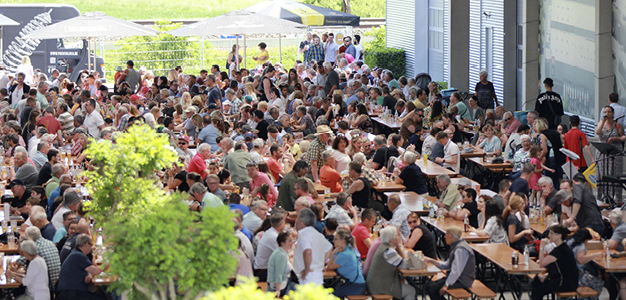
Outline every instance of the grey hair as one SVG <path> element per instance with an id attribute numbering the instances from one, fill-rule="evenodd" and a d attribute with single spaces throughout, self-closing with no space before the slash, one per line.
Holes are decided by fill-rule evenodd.
<path id="1" fill-rule="evenodd" d="M 45 213 L 39 212 L 31 216 L 32 221 L 33 221 L 37 222 L 42 220 L 47 219 L 47 215 Z"/>
<path id="2" fill-rule="evenodd" d="M 380 238 L 382 243 L 389 243 L 394 239 L 397 237 L 397 228 L 393 226 L 387 226 L 379 231 Z"/>
<path id="3" fill-rule="evenodd" d="M 529 113 L 528 111 L 527 117 L 530 116 L 534 118 L 535 119 L 537 119 L 539 116 L 537 112 L 535 111 L 530 111 Z"/>
<path id="4" fill-rule="evenodd" d="M 522 135 L 521 134 L 520 140 L 522 141 L 526 139 L 530 141 L 531 139 L 532 138 L 528 135 L 526 134 Z"/>
<path id="5" fill-rule="evenodd" d="M 309 208 L 304 208 L 300 210 L 299 215 L 299 219 L 304 223 L 306 227 L 314 226 L 317 218 L 316 217 L 315 213 Z"/>
<path id="6" fill-rule="evenodd" d="M 22 153 L 26 155 L 27 157 L 28 155 L 28 153 L 26 149 L 22 146 L 16 146 L 14 150 L 15 153 L 14 156 L 18 154 L 18 153 Z"/>
<path id="7" fill-rule="evenodd" d="M 451 181 L 450 177 L 446 174 L 442 174 L 437 176 L 437 180 L 441 180 L 443 183 L 450 184 L 451 182 Z"/>
<path id="8" fill-rule="evenodd" d="M 365 154 L 361 152 L 357 152 L 359 153 L 354 154 L 353 159 L 353 161 L 358 163 L 362 165 L 363 165 L 366 160 Z"/>
<path id="9" fill-rule="evenodd" d="M 488 72 L 485 70 L 482 71 L 478 74 L 481 76 L 489 77 L 488 76 Z"/>
<path id="10" fill-rule="evenodd" d="M 226 93 L 232 95 L 236 95 L 236 92 L 232 89 L 230 88 L 226 90 Z"/>
<path id="11" fill-rule="evenodd" d="M 261 148 L 263 147 L 265 143 L 263 139 L 259 138 L 255 138 L 257 139 L 254 139 L 253 143 L 251 144 L 253 144 L 253 148 Z"/>
<path id="12" fill-rule="evenodd" d="M 89 234 L 83 233 L 78 236 L 76 240 L 76 247 L 80 247 L 86 244 L 91 241 L 92 238 L 91 238 Z"/>
<path id="13" fill-rule="evenodd" d="M 189 189 L 190 194 L 201 193 L 205 193 L 207 190 L 205 186 L 201 183 L 200 182 L 196 182 L 191 186 L 190 191 Z"/>
<path id="14" fill-rule="evenodd" d="M 332 64 L 328 61 L 324 61 L 323 66 L 326 69 L 332 69 Z"/>
<path id="15" fill-rule="evenodd" d="M 235 141 L 230 138 L 226 137 L 228 138 L 224 138 L 223 140 L 225 143 L 229 143 L 227 144 L 232 148 L 234 147 L 235 143 Z"/>
<path id="16" fill-rule="evenodd" d="M 617 208 L 610 211 L 609 216 L 610 222 L 613 224 L 619 225 L 620 224 L 623 222 L 623 217 L 622 210 L 619 208 Z"/>
<path id="17" fill-rule="evenodd" d="M 384 145 L 386 144 L 386 140 L 384 136 L 380 135 L 377 135 L 374 139 L 374 143 L 377 145 Z"/>
<path id="18" fill-rule="evenodd" d="M 211 147 L 210 145 L 206 143 L 203 143 L 199 145 L 197 151 L 200 152 L 204 152 L 202 151 L 209 150 L 210 152 Z"/>
<path id="19" fill-rule="evenodd" d="M 71 175 L 69 174 L 63 174 L 63 176 L 62 174 L 60 178 L 59 176 L 59 180 L 62 181 L 65 179 L 71 179 Z"/>
<path id="20" fill-rule="evenodd" d="M 60 176 L 56 176 L 63 173 L 64 172 L 64 168 L 63 164 L 59 163 L 57 163 L 51 167 L 51 174 L 56 177 L 58 178 Z"/>
<path id="21" fill-rule="evenodd" d="M 562 203 L 572 198 L 572 193 L 564 189 L 561 189 L 556 193 L 555 197 L 559 203 Z"/>
<path id="22" fill-rule="evenodd" d="M 26 238 L 30 240 L 35 241 L 42 237 L 41 232 L 39 228 L 35 226 L 30 226 L 26 228 L 25 232 Z"/>
<path id="23" fill-rule="evenodd" d="M 30 256 L 36 256 L 38 255 L 37 248 L 35 242 L 34 242 L 30 240 L 25 240 L 21 243 L 20 247 L 22 251 L 26 253 Z"/>
<path id="24" fill-rule="evenodd" d="M 416 154 L 410 151 L 405 151 L 404 155 L 403 156 L 405 162 L 409 164 L 414 164 L 417 158 Z"/>
<path id="25" fill-rule="evenodd" d="M 326 150 L 321 153 L 322 158 L 322 161 L 325 162 L 329 159 L 329 158 L 334 157 L 334 152 L 330 150 Z"/>
<path id="26" fill-rule="evenodd" d="M 503 115 L 503 116 L 505 119 L 509 116 L 513 116 L 513 113 L 509 111 L 506 111 Z"/>
<path id="27" fill-rule="evenodd" d="M 297 198 L 296 203 L 298 203 L 300 205 L 309 208 L 311 204 L 309 198 L 305 196 L 304 196 Z"/>
<path id="28" fill-rule="evenodd" d="M 553 186 L 554 186 L 554 182 L 553 182 L 552 178 L 551 178 L 547 176 L 542 176 L 538 181 L 537 183 L 540 184 L 549 184 Z"/>
<path id="29" fill-rule="evenodd" d="M 251 210 L 254 210 L 260 208 L 263 204 L 267 205 L 267 202 L 264 200 L 257 200 L 253 202 L 251 206 Z"/>

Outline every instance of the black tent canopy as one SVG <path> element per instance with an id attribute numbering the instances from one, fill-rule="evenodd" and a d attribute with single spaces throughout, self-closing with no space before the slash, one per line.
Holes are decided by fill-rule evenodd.
<path id="1" fill-rule="evenodd" d="M 254 12 L 303 24 L 309 26 L 358 26 L 360 21 L 360 17 L 326 8 L 320 7 L 314 5 L 302 3 L 296 1 L 284 0 L 277 0 L 259 3 L 244 9 Z"/>

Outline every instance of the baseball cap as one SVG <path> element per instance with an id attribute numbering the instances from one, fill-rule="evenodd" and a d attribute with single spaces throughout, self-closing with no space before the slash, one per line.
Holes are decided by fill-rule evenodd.
<path id="1" fill-rule="evenodd" d="M 15 179 L 11 181 L 7 187 L 10 188 L 17 185 L 21 185 L 23 186 L 24 184 L 22 180 L 20 179 Z"/>
<path id="2" fill-rule="evenodd" d="M 181 140 L 183 140 L 187 142 L 188 144 L 190 141 L 190 140 L 189 136 L 185 135 L 179 135 L 178 139 Z"/>
<path id="3" fill-rule="evenodd" d="M 210 105 L 209 103 L 208 109 L 218 109 L 218 106 L 216 104 L 212 103 Z"/>

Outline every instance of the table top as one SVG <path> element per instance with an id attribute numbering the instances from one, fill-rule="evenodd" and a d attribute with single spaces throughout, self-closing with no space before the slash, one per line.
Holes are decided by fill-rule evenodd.
<path id="1" fill-rule="evenodd" d="M 462 176 L 458 176 L 454 178 L 451 178 L 451 183 L 455 184 L 458 186 L 460 180 L 464 178 L 468 179 L 471 183 L 471 187 L 476 190 L 477 194 L 480 194 L 480 183 L 466 177 Z"/>
<path id="2" fill-rule="evenodd" d="M 486 156 L 486 153 L 482 150 L 477 151 L 477 150 L 472 151 L 474 152 L 461 152 L 460 156 L 462 157 L 460 158 L 467 158 L 478 157 L 482 157 Z"/>
<path id="3" fill-rule="evenodd" d="M 323 271 L 323 275 L 324 279 L 329 279 L 333 278 L 337 276 L 337 273 L 334 271 Z"/>
<path id="4" fill-rule="evenodd" d="M 490 243 L 488 244 L 471 244 L 470 246 L 478 253 L 486 258 L 509 274 L 538 274 L 546 271 L 546 269 L 539 266 L 539 264 L 531 260 L 530 260 L 528 265 L 523 264 L 523 254 L 516 250 L 504 244 L 496 243 Z M 511 258 L 514 251 L 519 253 L 520 263 L 516 268 L 511 263 Z"/>
<path id="5" fill-rule="evenodd" d="M 444 221 L 439 221 L 435 218 L 430 218 L 426 216 L 422 216 L 421 220 L 426 223 L 433 227 L 439 231 L 445 234 L 448 227 L 452 226 L 456 226 L 461 228 L 465 228 L 463 222 L 449 217 L 445 217 Z M 479 236 L 478 234 L 470 232 L 462 232 L 462 238 L 471 243 L 479 243 L 484 242 L 490 239 L 490 236 Z"/>
<path id="6" fill-rule="evenodd" d="M 99 274 L 99 276 L 93 279 L 93 284 L 96 286 L 107 286 L 118 280 L 118 276 L 116 275 L 108 275 L 100 276 Z"/>
<path id="7" fill-rule="evenodd" d="M 402 124 L 394 121 L 387 121 L 379 117 L 374 117 L 371 119 L 377 122 L 392 129 L 400 129 Z"/>
<path id="8" fill-rule="evenodd" d="M 548 227 L 544 221 L 544 224 L 538 223 L 532 223 L 530 224 L 532 229 L 536 232 L 538 233 L 542 233 L 546 231 L 547 230 L 549 226 Z"/>
<path id="9" fill-rule="evenodd" d="M 483 166 L 483 167 L 488 169 L 497 170 L 508 169 L 513 167 L 513 164 L 508 162 L 500 163 L 494 163 L 485 161 L 483 157 L 472 157 L 468 159 L 479 165 Z"/>
<path id="10" fill-rule="evenodd" d="M 17 254 L 19 253 L 17 244 L 13 246 L 9 246 L 8 244 L 0 244 L 0 252 L 8 254 Z"/>
<path id="11" fill-rule="evenodd" d="M 395 181 L 389 181 L 381 180 L 377 185 L 372 187 L 378 192 L 398 192 L 403 191 L 407 188 L 404 185 L 396 183 Z"/>
<path id="12" fill-rule="evenodd" d="M 603 255 L 602 257 L 594 259 L 593 262 L 608 273 L 617 273 L 626 272 L 626 257 L 615 258 L 611 258 L 610 262 L 606 262 L 606 257 Z M 598 250 L 588 250 L 588 254 L 598 253 L 605 251 L 600 249 Z M 610 252 L 613 253 L 614 251 Z"/>
<path id="13" fill-rule="evenodd" d="M 398 268 L 398 269 L 403 276 L 408 277 L 418 277 L 429 276 L 433 276 L 442 271 L 436 266 L 428 262 L 426 268 L 422 269 L 410 269 Z"/>
<path id="14" fill-rule="evenodd" d="M 429 177 L 436 177 L 443 174 L 448 175 L 451 177 L 454 177 L 458 175 L 457 173 L 441 166 L 438 164 L 431 161 L 427 162 L 426 166 L 425 167 L 423 157 L 415 162 L 420 168 L 423 174 L 424 174 Z"/>
<path id="15" fill-rule="evenodd" d="M 407 192 L 385 192 L 384 195 L 388 197 L 394 195 L 398 195 L 401 201 L 408 209 L 421 215 L 429 213 L 429 208 L 424 208 L 424 203 L 430 200 L 428 200 L 414 192 L 411 191 Z"/>

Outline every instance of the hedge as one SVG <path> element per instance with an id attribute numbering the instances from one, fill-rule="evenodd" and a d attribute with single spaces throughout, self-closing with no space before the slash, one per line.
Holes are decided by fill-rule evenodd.
<path id="1" fill-rule="evenodd" d="M 387 48 L 375 48 L 365 51 L 365 56 L 364 60 L 367 65 L 371 68 L 378 67 L 390 70 L 393 74 L 395 78 L 399 78 L 400 76 L 404 76 L 406 71 L 405 49 Z"/>

